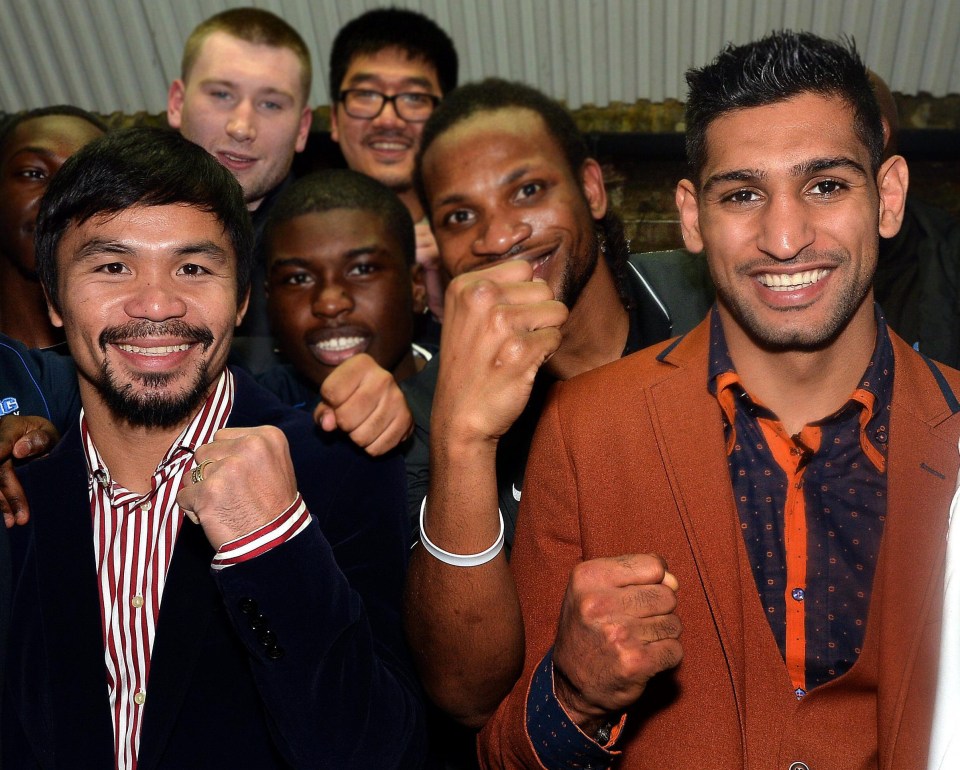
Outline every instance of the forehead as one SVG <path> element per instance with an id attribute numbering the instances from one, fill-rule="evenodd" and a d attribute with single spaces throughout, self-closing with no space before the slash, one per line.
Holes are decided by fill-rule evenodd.
<path id="1" fill-rule="evenodd" d="M 791 168 L 813 158 L 848 158 L 861 162 L 864 168 L 870 169 L 869 151 L 855 131 L 853 108 L 841 97 L 804 93 L 780 102 L 726 113 L 713 120 L 706 129 L 706 160 L 701 182 L 715 175 L 734 170 L 772 170 L 780 167 Z"/>
<path id="2" fill-rule="evenodd" d="M 101 130 L 87 121 L 79 117 L 62 115 L 52 115 L 28 119 L 17 125 L 8 137 L 0 151 L 4 160 L 27 147 L 33 147 L 64 156 L 69 156 L 94 139 L 104 134 Z"/>
<path id="3" fill-rule="evenodd" d="M 222 250 L 231 261 L 237 261 L 233 245 L 223 225 L 214 213 L 186 204 L 167 204 L 158 206 L 137 205 L 115 212 L 97 214 L 82 222 L 71 221 L 60 243 L 61 250 L 68 241 L 73 248 L 82 248 L 87 243 L 100 242 L 121 246 L 131 251 L 160 252 L 164 251 L 189 252 L 200 246 L 213 246 Z"/>
<path id="4" fill-rule="evenodd" d="M 546 167 L 570 173 L 569 165 L 560 145 L 547 129 L 541 116 L 529 109 L 509 107 L 475 114 L 457 123 L 438 137 L 430 146 L 424 156 L 424 182 L 429 187 L 434 176 L 449 175 L 455 183 L 469 183 L 472 177 L 491 174 L 498 175 L 504 171 L 504 166 L 528 166 L 540 168 Z M 471 162 L 465 163 L 467 157 Z"/>
<path id="5" fill-rule="evenodd" d="M 401 261 L 405 261 L 399 240 L 389 229 L 381 217 L 372 211 L 355 209 L 338 208 L 326 211 L 306 213 L 275 225 L 272 240 L 271 259 L 294 255 L 319 259 L 337 259 L 357 249 L 376 249 L 394 256 Z"/>
<path id="6" fill-rule="evenodd" d="M 192 67 L 185 75 L 188 82 L 201 81 L 221 81 L 243 86 L 252 90 L 269 90 L 285 92 L 297 97 L 301 96 L 304 80 L 302 62 L 290 48 L 251 43 L 216 30 L 204 38 Z"/>
<path id="7" fill-rule="evenodd" d="M 440 88 L 436 70 L 433 64 L 420 57 L 413 57 L 406 51 L 397 47 L 388 47 L 371 54 L 365 53 L 356 54 L 351 58 L 340 88 L 348 88 L 358 83 L 377 84 L 389 87 L 416 85 L 440 93 Z"/>

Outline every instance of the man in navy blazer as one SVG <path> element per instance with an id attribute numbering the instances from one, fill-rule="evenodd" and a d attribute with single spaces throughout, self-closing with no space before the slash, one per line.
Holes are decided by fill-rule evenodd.
<path id="1" fill-rule="evenodd" d="M 239 185 L 211 156 L 174 133 L 133 128 L 96 141 L 68 161 L 52 185 L 37 224 L 38 260 L 54 323 L 62 325 L 77 365 L 83 413 L 50 456 L 23 468 L 22 479 L 33 515 L 30 523 L 11 532 L 13 594 L 3 707 L 3 767 L 304 767 L 359 768 L 418 767 L 424 751 L 422 708 L 402 640 L 399 612 L 406 548 L 403 467 L 399 458 L 372 459 L 346 440 L 318 435 L 309 416 L 287 408 L 243 374 L 225 367 L 232 331 L 243 317 L 249 290 L 252 236 Z"/>

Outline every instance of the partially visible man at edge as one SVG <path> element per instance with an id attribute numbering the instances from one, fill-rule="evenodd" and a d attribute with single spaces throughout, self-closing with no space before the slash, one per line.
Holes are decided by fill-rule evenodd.
<path id="1" fill-rule="evenodd" d="M 602 173 L 569 113 L 561 105 L 526 85 L 492 79 L 458 88 L 440 104 L 424 130 L 416 179 L 446 267 L 454 278 L 448 290 L 439 358 L 402 386 L 415 416 L 419 451 L 407 453 L 408 503 L 412 517 L 421 516 L 420 545 L 412 552 L 405 611 L 407 630 L 425 687 L 436 703 L 466 725 L 480 727 L 519 675 L 524 634 L 507 561 L 532 433 L 551 385 L 679 333 L 658 291 L 662 285 L 705 313 L 710 301 L 686 281 L 680 258 L 654 278 L 629 253 L 619 218 L 609 209 Z"/>
<path id="2" fill-rule="evenodd" d="M 192 31 L 184 47 L 180 77 L 172 82 L 168 95 L 167 113 L 169 125 L 214 156 L 240 183 L 254 226 L 256 245 L 249 310 L 238 334 L 269 339 L 265 294 L 266 269 L 261 239 L 271 204 L 280 190 L 290 181 L 293 156 L 305 148 L 313 116 L 308 103 L 312 77 L 311 57 L 305 41 L 287 22 L 268 11 L 255 8 L 233 8 L 209 17 Z M 268 361 L 269 344 L 265 350 L 252 350 L 251 367 L 259 371 Z"/>
<path id="3" fill-rule="evenodd" d="M 537 431 L 513 563 L 526 633 L 525 672 L 480 737 L 482 760 L 487 767 L 578 766 L 760 768 L 922 768 L 927 754 L 936 673 L 945 531 L 958 463 L 960 373 L 922 357 L 887 328 L 871 291 L 880 238 L 893 236 L 901 222 L 909 175 L 903 157 L 883 159 L 881 119 L 864 67 L 854 48 L 805 33 L 779 32 L 751 44 L 727 47 L 710 66 L 688 72 L 687 149 L 691 177 L 678 183 L 676 198 L 687 248 L 706 255 L 719 300 L 702 324 L 683 337 L 563 384 L 555 390 Z"/>
<path id="4" fill-rule="evenodd" d="M 21 477 L 37 516 L 10 533 L 14 582 L 3 726 L 3 767 L 62 766 L 219 766 L 368 768 L 419 766 L 423 752 L 422 710 L 397 625 L 405 556 L 401 460 L 372 461 L 347 441 L 318 436 L 308 416 L 283 406 L 238 370 L 225 368 L 233 327 L 241 321 L 249 288 L 253 233 L 237 182 L 205 152 L 175 134 L 157 129 L 130 129 L 94 142 L 71 159 L 51 186 L 37 224 L 38 263 L 55 323 L 62 324 L 79 373 L 83 413 L 51 455 L 24 468 Z"/>
<path id="5" fill-rule="evenodd" d="M 51 179 L 70 155 L 108 130 L 101 120 L 84 110 L 68 105 L 60 105 L 31 110 L 7 119 L 0 128 L 0 331 L 30 348 L 45 348 L 61 342 L 60 332 L 51 325 L 47 313 L 45 300 L 36 272 L 33 235 L 39 202 Z M 5 399 L 17 396 L 5 389 L 4 372 L 0 371 L 0 416 L 13 410 Z"/>
<path id="6" fill-rule="evenodd" d="M 414 161 L 419 148 L 423 127 L 439 100 L 456 87 L 458 78 L 458 57 L 451 39 L 434 21 L 417 12 L 396 8 L 373 9 L 350 21 L 338 32 L 331 49 L 329 73 L 330 96 L 334 103 L 331 112 L 331 138 L 338 143 L 349 168 L 374 178 L 394 190 L 409 210 L 416 226 L 417 262 L 423 266 L 428 293 L 428 306 L 435 319 L 442 319 L 445 279 L 436 243 L 413 183 Z M 436 328 L 420 332 L 427 337 L 436 336 Z"/>

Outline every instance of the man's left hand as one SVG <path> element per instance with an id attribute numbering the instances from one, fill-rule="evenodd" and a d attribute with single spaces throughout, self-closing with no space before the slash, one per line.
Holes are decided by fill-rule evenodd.
<path id="1" fill-rule="evenodd" d="M 393 375 L 381 367 L 367 354 L 359 354 L 341 363 L 324 381 L 320 391 L 323 401 L 314 411 L 314 421 L 325 430 L 330 431 L 338 428 L 349 434 L 351 440 L 372 456 L 385 454 L 411 435 L 414 425 L 413 417 Z"/>
<path id="2" fill-rule="evenodd" d="M 198 448 L 195 454 L 196 466 L 202 466 L 202 480 L 196 483 L 187 477 L 177 497 L 177 504 L 198 519 L 210 543 L 217 550 L 224 543 L 247 534 L 270 522 L 286 510 L 296 500 L 297 484 L 286 438 L 279 429 L 271 426 L 246 428 L 227 428 L 217 431 L 213 441 Z"/>

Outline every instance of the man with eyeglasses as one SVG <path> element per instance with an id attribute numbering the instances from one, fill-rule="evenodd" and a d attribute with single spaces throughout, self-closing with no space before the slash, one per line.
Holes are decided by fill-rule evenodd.
<path id="1" fill-rule="evenodd" d="M 370 11 L 352 20 L 340 30 L 333 44 L 330 60 L 330 91 L 335 101 L 331 115 L 331 138 L 339 144 L 349 168 L 374 178 L 394 190 L 408 209 L 416 224 L 417 262 L 424 267 L 430 311 L 437 320 L 442 319 L 444 283 L 436 243 L 412 183 L 414 160 L 418 150 L 423 125 L 444 94 L 457 86 L 458 58 L 450 37 L 429 18 L 408 10 L 390 8 Z"/>

